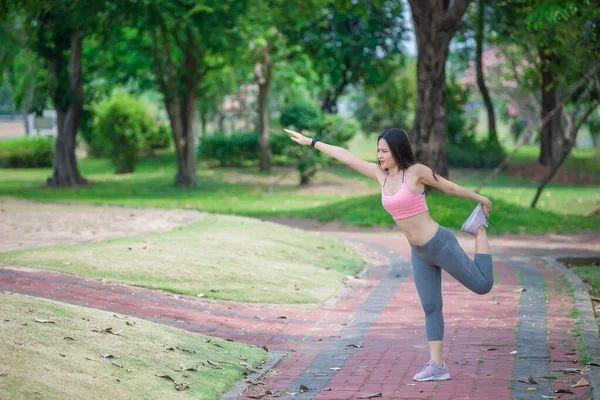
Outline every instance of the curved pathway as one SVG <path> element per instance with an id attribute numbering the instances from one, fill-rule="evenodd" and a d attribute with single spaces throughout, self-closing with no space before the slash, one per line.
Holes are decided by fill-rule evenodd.
<path id="1" fill-rule="evenodd" d="M 345 399 L 373 398 L 394 399 L 486 399 L 597 398 L 600 387 L 599 367 L 592 364 L 600 361 L 600 345 L 589 298 L 577 277 L 554 260 L 561 255 L 600 255 L 600 234 L 582 235 L 578 237 L 551 235 L 535 237 L 519 236 L 490 238 L 495 257 L 495 286 L 489 294 L 482 296 L 471 293 L 447 275 L 443 276 L 446 358 L 453 380 L 435 383 L 415 383 L 411 378 L 428 360 L 424 329 L 424 319 L 409 264 L 410 248 L 402 235 L 392 232 L 362 232 L 326 232 L 331 235 L 354 242 L 367 259 L 368 267 L 343 290 L 324 304 L 311 306 L 248 304 L 194 298 L 122 285 L 106 285 L 97 281 L 63 274 L 4 265 L 0 267 L 0 290 L 16 292 L 134 316 L 188 330 L 266 347 L 272 355 L 272 367 L 261 379 L 253 379 L 250 386 L 233 388 L 224 398 Z M 466 249 L 474 249 L 474 239 L 459 235 L 459 240 Z M 593 386 L 570 387 L 584 376 Z M 574 307 L 579 310 L 578 320 L 572 318 Z M 584 357 L 588 365 L 574 362 Z M 554 393 L 565 389 L 573 394 Z"/>

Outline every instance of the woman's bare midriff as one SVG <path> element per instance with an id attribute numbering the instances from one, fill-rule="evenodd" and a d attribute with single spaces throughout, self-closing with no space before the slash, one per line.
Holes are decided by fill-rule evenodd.
<path id="1" fill-rule="evenodd" d="M 415 246 L 423 245 L 433 238 L 439 228 L 439 224 L 433 220 L 428 211 L 427 211 L 409 218 L 397 219 L 395 220 L 396 224 L 404 234 L 409 242 L 410 243 Z"/>

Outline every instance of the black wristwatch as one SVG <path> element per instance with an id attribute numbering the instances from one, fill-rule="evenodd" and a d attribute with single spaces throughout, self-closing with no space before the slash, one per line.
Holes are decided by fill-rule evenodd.
<path id="1" fill-rule="evenodd" d="M 316 143 L 317 141 L 318 143 L 319 139 L 313 137 L 312 139 L 311 146 L 314 147 Z"/>

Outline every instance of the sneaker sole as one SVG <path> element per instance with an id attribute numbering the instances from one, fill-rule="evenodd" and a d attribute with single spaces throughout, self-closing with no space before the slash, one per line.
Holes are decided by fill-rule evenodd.
<path id="1" fill-rule="evenodd" d="M 423 379 L 417 379 L 413 378 L 413 380 L 421 382 L 430 381 L 431 381 L 450 380 L 450 374 L 448 373 L 445 374 L 439 375 Z"/>

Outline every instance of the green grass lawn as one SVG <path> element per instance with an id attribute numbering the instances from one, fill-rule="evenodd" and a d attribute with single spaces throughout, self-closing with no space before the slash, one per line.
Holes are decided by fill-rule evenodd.
<path id="1" fill-rule="evenodd" d="M 115 175 L 108 160 L 84 160 L 79 163 L 83 175 L 94 182 L 88 187 L 62 190 L 43 187 L 43 182 L 51 173 L 51 169 L 25 170 L 0 170 L 0 194 L 34 200 L 167 208 L 195 209 L 209 212 L 260 217 L 299 217 L 326 220 L 339 219 L 361 226 L 379 225 L 390 226 L 394 223 L 381 207 L 378 199 L 379 185 L 344 166 L 336 166 L 318 173 L 315 182 L 308 188 L 298 188 L 298 175 L 294 168 L 277 167 L 272 174 L 262 174 L 255 168 L 209 168 L 201 162 L 198 167 L 199 187 L 194 189 L 177 188 L 173 184 L 176 164 L 172 153 L 164 153 L 155 159 L 143 160 L 134 174 Z M 537 233 L 542 232 L 580 232 L 600 228 L 600 217 L 585 218 L 582 214 L 595 210 L 600 203 L 600 191 L 598 186 L 572 186 L 549 184 L 535 209 L 528 208 L 538 186 L 534 183 L 517 179 L 501 174 L 481 192 L 493 200 L 494 206 L 490 234 L 499 234 L 509 232 Z M 434 192 L 428 200 L 433 216 L 443 224 L 458 229 L 475 204 Z M 483 180 L 489 171 L 451 170 L 451 179 L 464 186 L 473 189 Z M 581 161 L 596 157 L 597 152 L 583 152 L 574 164 L 595 171 L 596 165 L 591 161 Z M 535 153 L 526 151 L 518 160 L 530 159 Z M 364 158 L 370 151 L 365 144 L 363 153 Z"/>
<path id="2" fill-rule="evenodd" d="M 260 365 L 267 357 L 266 351 L 257 347 L 192 333 L 130 317 L 117 318 L 112 313 L 21 295 L 0 292 L 0 314 L 2 318 L 0 333 L 0 399 L 73 399 L 77 398 L 154 399 L 219 399 L 237 381 L 243 378 L 250 368 Z M 158 376 L 171 376 L 183 390 L 177 390 L 174 382 Z M 108 328 L 117 334 L 105 334 L 99 330 Z M 53 322 L 40 323 L 35 319 Z M 212 368 L 209 361 L 220 368 Z"/>
<path id="3" fill-rule="evenodd" d="M 37 249 L 0 253 L 0 262 L 51 270 L 195 296 L 201 294 L 209 298 L 248 302 L 271 303 L 319 303 L 331 297 L 341 286 L 344 279 L 357 273 L 364 263 L 359 254 L 338 240 L 267 222 L 241 217 L 207 214 L 199 221 L 172 231 L 70 246 L 46 247 Z"/>

